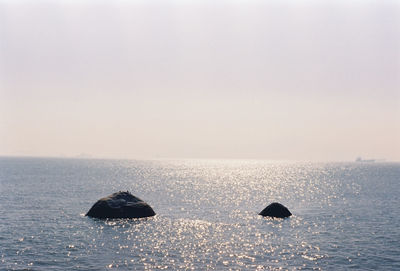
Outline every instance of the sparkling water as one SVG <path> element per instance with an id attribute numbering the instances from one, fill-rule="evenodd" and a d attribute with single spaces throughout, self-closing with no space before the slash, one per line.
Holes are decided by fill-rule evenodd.
<path id="1" fill-rule="evenodd" d="M 400 163 L 299 163 L 239 160 L 179 160 L 145 161 L 25 158 L 2 158 L 0 160 L 0 270 L 103 270 L 107 269 L 130 270 L 159 269 L 174 270 L 249 270 L 302 269 L 343 270 L 351 269 L 370 270 L 400 270 Z M 158 214 L 151 218 L 128 220 L 99 220 L 83 216 L 98 199 L 114 192 L 127 190 L 147 202 Z M 261 217 L 257 214 L 271 202 L 281 202 L 294 214 L 288 219 L 273 219 Z"/>

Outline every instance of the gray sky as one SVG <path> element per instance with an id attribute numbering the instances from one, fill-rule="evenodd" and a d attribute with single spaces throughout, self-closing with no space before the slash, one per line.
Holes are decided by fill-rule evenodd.
<path id="1" fill-rule="evenodd" d="M 353 160 L 357 156 L 400 161 L 400 1 L 392 1 L 195 1 L 0 1 L 0 155 L 73 156 L 83 153 L 98 157 L 134 158 L 245 158 L 292 160 Z"/>

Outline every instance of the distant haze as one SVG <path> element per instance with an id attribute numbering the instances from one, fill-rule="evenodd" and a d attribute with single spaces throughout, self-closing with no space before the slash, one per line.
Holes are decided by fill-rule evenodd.
<path id="1" fill-rule="evenodd" d="M 400 1 L 310 1 L 177 1 L 24 1 L 0 0 L 0 155 L 61 156 L 132 158 L 247 158 L 278 160 L 353 160 L 358 156 L 400 161 Z"/>

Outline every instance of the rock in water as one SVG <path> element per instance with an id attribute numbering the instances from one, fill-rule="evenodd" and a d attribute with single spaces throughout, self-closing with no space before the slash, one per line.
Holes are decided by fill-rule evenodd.
<path id="1" fill-rule="evenodd" d="M 151 207 L 147 203 L 128 192 L 123 192 L 119 191 L 97 201 L 91 208 L 86 215 L 91 217 L 104 219 L 107 218 L 138 218 L 154 216 L 156 214 Z"/>
<path id="2" fill-rule="evenodd" d="M 272 203 L 269 205 L 259 213 L 259 215 L 273 217 L 281 218 L 285 218 L 290 216 L 292 215 L 290 211 L 284 205 L 274 202 L 276 203 Z"/>

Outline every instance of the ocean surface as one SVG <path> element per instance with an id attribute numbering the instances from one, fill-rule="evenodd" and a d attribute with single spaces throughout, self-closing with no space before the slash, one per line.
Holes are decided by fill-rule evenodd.
<path id="1" fill-rule="evenodd" d="M 183 160 L 143 161 L 78 159 L 12 158 L 2 157 L 0 161 L 0 270 L 242 270 L 349 270 L 400 270 L 400 163 L 295 163 L 237 160 Z M 151 218 L 131 220 L 99 220 L 83 216 L 99 198 L 121 190 L 128 190 L 151 205 L 158 215 Z M 257 215 L 265 206 L 276 201 L 286 205 L 294 215 L 287 219 L 269 219 Z"/>

